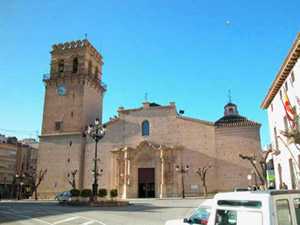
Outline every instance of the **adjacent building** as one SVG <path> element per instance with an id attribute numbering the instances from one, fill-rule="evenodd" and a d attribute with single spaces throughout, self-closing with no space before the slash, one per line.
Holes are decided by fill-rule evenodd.
<path id="1" fill-rule="evenodd" d="M 273 154 L 273 158 L 277 188 L 283 187 L 283 182 L 287 185 L 289 189 L 300 189 L 300 149 L 298 145 L 289 141 L 284 134 L 287 131 L 294 127 L 293 121 L 290 119 L 291 108 L 294 113 L 299 115 L 300 109 L 300 34 L 299 33 L 288 54 L 280 68 L 266 96 L 261 105 L 262 108 L 267 110 L 269 123 L 270 135 L 273 150 L 275 150 L 275 154 Z"/>
<path id="2" fill-rule="evenodd" d="M 200 179 L 196 173 L 197 169 L 211 164 L 212 168 L 208 171 L 207 180 L 209 192 L 231 190 L 235 187 L 249 186 L 247 176 L 253 172 L 250 165 L 239 158 L 239 154 L 251 155 L 260 153 L 260 124 L 240 115 L 237 106 L 231 102 L 225 105 L 223 117 L 213 122 L 187 117 L 179 113 L 174 102 L 167 105 L 161 105 L 156 103 L 144 102 L 141 107 L 132 109 L 118 108 L 118 115 L 106 123 L 106 134 L 99 143 L 98 148 L 99 181 L 100 187 L 110 189 L 117 188 L 120 196 L 124 198 L 149 197 L 169 197 L 180 196 L 184 187 L 187 196 L 199 196 L 202 191 Z M 102 122 L 103 98 L 106 88 L 102 81 L 102 74 L 103 58 L 87 39 L 52 45 L 50 74 L 44 76 L 45 92 L 42 132 L 40 139 L 38 163 L 38 170 L 47 168 L 47 173 L 39 188 L 40 197 L 53 197 L 58 192 L 71 189 L 69 180 L 71 172 L 77 170 L 76 179 L 76 185 L 80 188 L 92 188 L 95 144 L 91 138 L 83 134 L 87 126 L 97 118 Z M 185 174 L 177 172 L 180 167 L 186 170 Z"/>
<path id="3" fill-rule="evenodd" d="M 17 143 L 7 143 L 3 139 L 3 141 L 0 145 L 0 192 L 4 194 L 1 195 L 6 195 L 13 190 L 13 186 L 14 180 L 16 174 L 17 162 L 17 157 L 18 147 Z"/>
<path id="4" fill-rule="evenodd" d="M 37 146 L 31 146 L 27 144 L 23 144 L 16 139 L 18 138 L 12 137 L 6 137 L 2 134 L 2 139 L 0 145 L 0 190 L 2 197 L 10 198 L 15 196 L 16 186 L 16 177 L 21 182 L 20 178 L 24 180 L 24 188 L 26 185 L 25 178 L 28 174 L 35 176 L 37 165 L 37 156 L 38 150 Z"/>

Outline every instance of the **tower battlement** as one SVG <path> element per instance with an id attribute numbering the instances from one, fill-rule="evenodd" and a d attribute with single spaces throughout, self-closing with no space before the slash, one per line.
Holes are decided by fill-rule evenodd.
<path id="1" fill-rule="evenodd" d="M 59 53 L 62 51 L 80 49 L 88 49 L 96 59 L 102 62 L 103 65 L 101 53 L 100 54 L 96 49 L 87 39 L 83 39 L 83 40 L 72 41 L 68 42 L 60 43 L 52 45 L 52 49 L 51 53 Z"/>
<path id="2" fill-rule="evenodd" d="M 86 39 L 82 39 L 84 40 L 71 41 L 55 44 L 52 46 L 51 55 L 51 65 L 50 74 L 52 79 L 56 77 L 71 77 L 81 75 L 86 75 L 92 78 L 102 79 L 102 73 L 103 59 L 101 55 L 91 43 Z"/>

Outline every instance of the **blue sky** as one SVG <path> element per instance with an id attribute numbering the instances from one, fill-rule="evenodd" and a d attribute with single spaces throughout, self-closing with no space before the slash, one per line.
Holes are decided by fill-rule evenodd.
<path id="1" fill-rule="evenodd" d="M 50 54 L 51 44 L 72 40 L 83 39 L 85 33 L 96 48 L 100 51 L 104 58 L 103 80 L 108 86 L 104 104 L 104 120 L 116 114 L 118 106 L 129 108 L 139 107 L 147 91 L 149 101 L 165 104 L 175 100 L 178 109 L 184 109 L 187 116 L 214 121 L 223 115 L 223 106 L 228 102 L 227 93 L 231 88 L 233 102 L 238 104 L 240 113 L 250 119 L 262 123 L 261 136 L 263 145 L 269 142 L 269 134 L 266 112 L 259 108 L 264 97 L 300 28 L 300 1 L 293 0 L 281 1 L 254 1 L 174 0 L 170 1 L 156 0 L 147 1 L 137 0 L 119 1 L 115 0 L 105 1 L 100 0 L 72 1 L 53 0 L 49 1 L 18 1 L 13 0 L 0 2 L 0 93 L 1 99 L 0 122 L 0 133 L 21 137 L 34 136 L 41 128 L 44 93 L 44 86 L 42 82 L 42 74 L 49 72 Z"/>

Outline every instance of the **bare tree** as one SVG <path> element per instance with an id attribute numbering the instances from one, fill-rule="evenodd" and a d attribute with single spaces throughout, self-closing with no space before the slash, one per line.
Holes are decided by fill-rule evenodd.
<path id="1" fill-rule="evenodd" d="M 31 175 L 27 175 L 30 180 L 33 191 L 35 194 L 35 200 L 38 200 L 37 191 L 38 188 L 41 183 L 44 179 L 46 172 L 47 174 L 47 169 L 44 169 L 46 170 L 41 169 L 38 174 L 35 180 L 35 176 Z"/>
<path id="2" fill-rule="evenodd" d="M 263 185 L 266 189 L 267 181 L 267 165 L 266 161 L 270 153 L 272 153 L 272 149 L 269 149 L 260 156 L 252 155 L 254 156 L 249 156 L 241 154 L 239 154 L 239 156 L 241 159 L 249 161 L 260 181 L 261 185 Z"/>
<path id="3" fill-rule="evenodd" d="M 71 171 L 71 177 L 69 173 L 68 175 L 68 179 L 67 177 L 69 184 L 73 187 L 71 188 L 76 189 L 76 175 L 78 171 L 76 168 L 75 170 Z"/>
<path id="4" fill-rule="evenodd" d="M 198 170 L 196 172 L 200 177 L 201 182 L 203 186 L 204 192 L 203 191 L 204 196 L 207 196 L 207 190 L 206 177 L 207 171 L 211 168 L 213 167 L 210 165 L 208 165 L 203 167 L 198 168 Z"/>

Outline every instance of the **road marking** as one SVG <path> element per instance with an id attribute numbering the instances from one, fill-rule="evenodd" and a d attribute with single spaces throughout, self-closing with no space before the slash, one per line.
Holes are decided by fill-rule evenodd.
<path id="1" fill-rule="evenodd" d="M 81 224 L 82 225 L 89 225 L 95 223 L 97 221 L 91 220 L 93 221 L 89 221 Z"/>
<path id="2" fill-rule="evenodd" d="M 39 219 L 24 215 L 16 213 L 6 212 L 0 212 L 4 214 L 9 214 L 17 217 L 29 219 L 36 221 L 40 223 L 51 225 L 52 225 L 52 224 L 46 221 Z"/>
<path id="3" fill-rule="evenodd" d="M 60 220 L 53 223 L 53 225 L 60 224 L 66 222 L 67 222 L 81 218 L 78 216 L 74 216 L 76 217 L 70 217 L 63 220 Z"/>
<path id="4" fill-rule="evenodd" d="M 106 225 L 106 224 L 98 220 L 89 218 L 88 217 L 80 216 L 82 218 L 87 220 L 91 220 L 91 221 L 81 224 L 82 225 L 88 225 L 89 222 L 94 222 L 102 225 Z"/>

